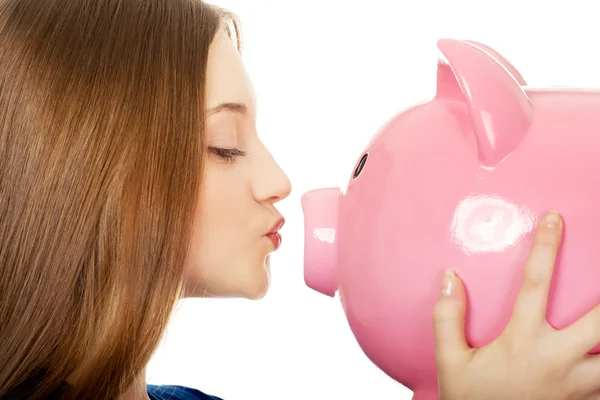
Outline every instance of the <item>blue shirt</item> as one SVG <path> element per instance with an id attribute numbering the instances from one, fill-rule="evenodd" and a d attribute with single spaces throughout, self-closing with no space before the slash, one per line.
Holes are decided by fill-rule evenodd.
<path id="1" fill-rule="evenodd" d="M 148 396 L 152 400 L 224 400 L 218 397 L 208 395 L 196 389 L 174 385 L 158 385 L 146 384 Z M 10 391 L 2 400 L 21 400 L 28 399 L 32 388 L 38 384 L 46 372 L 42 369 L 38 369 L 31 374 L 30 378 Z M 46 398 L 48 400 L 57 400 L 63 398 L 64 392 L 68 391 L 70 386 L 67 382 L 63 382 L 55 391 Z"/>
<path id="2" fill-rule="evenodd" d="M 147 384 L 147 391 L 150 399 L 153 400 L 224 400 L 220 398 L 206 394 L 196 389 L 181 386 L 171 385 L 153 385 Z"/>

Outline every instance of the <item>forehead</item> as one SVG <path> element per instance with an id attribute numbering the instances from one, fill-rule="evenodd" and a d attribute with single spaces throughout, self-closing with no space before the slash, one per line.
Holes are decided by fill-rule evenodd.
<path id="1" fill-rule="evenodd" d="M 229 38 L 225 32 L 221 30 L 216 35 L 210 47 L 208 60 L 206 90 L 207 108 L 213 108 L 222 103 L 241 103 L 245 104 L 250 108 L 254 108 L 255 96 L 254 91 L 241 57 L 233 40 Z"/>

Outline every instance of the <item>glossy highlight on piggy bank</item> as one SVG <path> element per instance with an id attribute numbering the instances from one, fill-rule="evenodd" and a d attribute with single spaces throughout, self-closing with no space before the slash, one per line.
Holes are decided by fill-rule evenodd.
<path id="1" fill-rule="evenodd" d="M 432 314 L 444 270 L 451 267 L 465 284 L 467 295 L 466 336 L 469 344 L 478 348 L 497 337 L 508 322 L 521 284 L 522 273 L 536 223 L 546 211 L 559 210 L 565 222 L 565 236 L 557 262 L 548 305 L 547 320 L 554 328 L 564 328 L 600 303 L 600 239 L 598 235 L 600 192 L 600 90 L 530 87 L 507 60 L 491 48 L 476 42 L 442 39 L 438 43 L 440 54 L 437 73 L 437 91 L 431 100 L 400 112 L 376 133 L 352 169 L 347 187 L 318 189 L 305 193 L 302 198 L 305 227 L 305 283 L 312 289 L 332 297 L 338 292 L 349 326 L 365 354 L 388 375 L 414 391 L 417 400 L 438 399 Z"/>

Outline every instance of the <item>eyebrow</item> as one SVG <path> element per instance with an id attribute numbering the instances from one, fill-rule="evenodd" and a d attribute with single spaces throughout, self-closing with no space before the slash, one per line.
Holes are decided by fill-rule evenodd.
<path id="1" fill-rule="evenodd" d="M 208 115 L 212 115 L 220 112 L 227 111 L 240 114 L 245 114 L 247 111 L 247 107 L 245 104 L 241 103 L 222 103 L 215 107 L 208 110 Z"/>

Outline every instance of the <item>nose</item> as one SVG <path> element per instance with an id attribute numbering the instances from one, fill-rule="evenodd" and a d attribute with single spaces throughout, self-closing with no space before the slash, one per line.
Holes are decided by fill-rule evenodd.
<path id="1" fill-rule="evenodd" d="M 253 182 L 252 190 L 253 195 L 257 202 L 270 202 L 274 203 L 282 200 L 289 196 L 291 192 L 291 183 L 288 177 L 265 146 L 261 145 L 262 150 L 258 159 L 256 172 Z"/>

